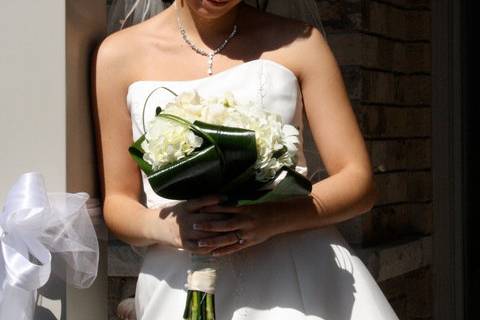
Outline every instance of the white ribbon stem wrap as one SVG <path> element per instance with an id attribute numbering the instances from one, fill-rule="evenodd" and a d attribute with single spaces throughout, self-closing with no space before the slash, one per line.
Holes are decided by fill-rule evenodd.
<path id="1" fill-rule="evenodd" d="M 34 172 L 22 174 L 9 192 L 3 209 L 0 215 L 0 319 L 33 320 L 37 292 L 48 280 L 52 271 L 68 283 L 79 288 L 85 288 L 91 285 L 96 277 L 98 268 L 99 251 L 96 233 L 89 215 L 86 205 L 89 196 L 85 193 L 51 193 L 47 194 L 42 174 Z M 59 259 L 59 270 L 52 270 L 51 262 L 53 251 Z"/>
<path id="2" fill-rule="evenodd" d="M 205 269 L 194 271 L 188 271 L 187 286 L 188 289 L 198 291 L 214 294 L 215 290 L 216 276 L 216 270 L 212 268 L 205 268 Z"/>
<path id="3" fill-rule="evenodd" d="M 187 284 L 186 286 L 188 290 L 193 290 L 213 294 L 215 293 L 216 275 L 216 259 L 209 257 L 202 256 L 192 255 L 192 269 L 188 270 L 187 277 Z"/>

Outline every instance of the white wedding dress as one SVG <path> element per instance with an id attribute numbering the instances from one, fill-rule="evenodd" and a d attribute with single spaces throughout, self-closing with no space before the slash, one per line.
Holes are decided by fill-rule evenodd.
<path id="1" fill-rule="evenodd" d="M 376 282 L 359 258 L 354 253 L 334 225 L 320 229 L 283 234 L 257 245 L 227 256 L 220 257 L 215 302 L 218 320 L 304 320 L 308 319 L 345 320 L 383 320 L 398 319 Z M 276 62 L 264 59 L 257 59 L 236 66 L 208 77 L 184 81 L 136 81 L 128 87 L 127 101 L 132 120 L 133 138 L 138 139 L 143 132 L 142 113 L 146 98 L 153 89 L 164 86 L 177 93 L 194 89 L 202 96 L 219 96 L 225 91 L 231 91 L 239 101 L 255 101 L 269 110 L 279 113 L 286 123 L 291 123 L 302 129 L 302 100 L 297 78 L 291 70 Z M 185 283 L 187 271 L 190 266 L 189 252 L 156 245 L 145 248 L 143 262 L 136 287 L 135 306 L 138 320 L 182 320 L 186 297 Z M 145 123 L 154 116 L 156 106 L 162 106 L 173 99 L 172 93 L 158 89 L 147 102 L 145 110 Z M 173 201 L 160 197 L 153 192 L 144 174 L 142 173 L 147 206 L 152 208 Z M 305 161 L 300 148 L 298 171 L 306 173 Z"/>

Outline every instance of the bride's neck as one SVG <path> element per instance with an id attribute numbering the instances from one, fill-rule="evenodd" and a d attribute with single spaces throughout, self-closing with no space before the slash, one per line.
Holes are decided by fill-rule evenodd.
<path id="1" fill-rule="evenodd" d="M 179 15 L 181 23 L 190 37 L 199 38 L 206 42 L 215 41 L 219 39 L 224 39 L 227 35 L 231 33 L 237 18 L 238 12 L 241 8 L 242 4 L 241 3 L 221 16 L 213 18 L 202 16 L 193 10 L 186 4 L 181 1 L 177 1 L 177 7 L 173 6 L 174 14 Z"/>

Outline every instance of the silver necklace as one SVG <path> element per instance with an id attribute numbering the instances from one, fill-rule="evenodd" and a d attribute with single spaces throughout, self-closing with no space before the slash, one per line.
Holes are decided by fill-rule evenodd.
<path id="1" fill-rule="evenodd" d="M 221 45 L 214 50 L 212 52 L 208 53 L 204 50 L 196 46 L 188 37 L 185 29 L 181 21 L 179 11 L 175 0 L 175 6 L 176 10 L 177 20 L 178 27 L 182 36 L 183 40 L 197 53 L 208 57 L 208 74 L 209 76 L 213 74 L 212 68 L 213 66 L 213 57 L 220 52 L 235 35 L 237 31 L 237 26 L 238 25 L 234 24 L 233 29 L 229 36 L 225 39 Z"/>

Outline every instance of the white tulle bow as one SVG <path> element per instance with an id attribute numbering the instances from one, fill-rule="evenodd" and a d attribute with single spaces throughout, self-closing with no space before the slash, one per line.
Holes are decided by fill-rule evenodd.
<path id="1" fill-rule="evenodd" d="M 52 270 L 58 276 L 70 284 L 79 288 L 85 288 L 90 286 L 96 278 L 98 267 L 99 251 L 96 233 L 86 207 L 86 203 L 89 197 L 86 193 L 47 193 L 42 175 L 35 172 L 29 172 L 21 176 L 10 190 L 0 217 L 0 319 L 6 319 L 29 320 L 33 319 L 37 290 L 47 282 Z M 55 253 L 55 267 L 52 267 L 52 253 Z"/>

